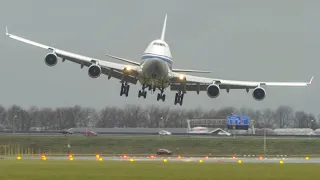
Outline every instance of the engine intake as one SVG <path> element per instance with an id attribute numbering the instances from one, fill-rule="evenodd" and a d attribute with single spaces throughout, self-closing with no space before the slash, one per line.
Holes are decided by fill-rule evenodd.
<path id="1" fill-rule="evenodd" d="M 95 78 L 99 77 L 101 73 L 101 69 L 100 66 L 96 65 L 91 65 L 88 70 L 88 73 L 91 78 Z"/>
<path id="2" fill-rule="evenodd" d="M 220 92 L 220 88 L 219 86 L 215 84 L 212 84 L 208 86 L 206 91 L 208 96 L 211 98 L 215 98 L 219 96 Z"/>
<path id="3" fill-rule="evenodd" d="M 50 53 L 45 56 L 45 61 L 46 65 L 51 66 L 53 66 L 57 64 L 58 59 L 57 55 L 53 53 Z"/>
<path id="4" fill-rule="evenodd" d="M 253 98 L 258 101 L 260 101 L 264 99 L 266 95 L 266 93 L 264 89 L 260 87 L 258 87 L 254 89 L 253 92 Z"/>

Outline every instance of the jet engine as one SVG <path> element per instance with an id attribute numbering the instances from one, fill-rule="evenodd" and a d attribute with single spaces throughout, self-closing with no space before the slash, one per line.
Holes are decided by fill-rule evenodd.
<path id="1" fill-rule="evenodd" d="M 57 55 L 53 53 L 50 53 L 45 56 L 45 61 L 46 65 L 51 66 L 53 66 L 57 64 L 58 59 Z"/>
<path id="2" fill-rule="evenodd" d="M 101 73 L 101 69 L 100 66 L 93 64 L 95 65 L 91 65 L 88 70 L 88 73 L 91 78 L 95 78 L 99 77 Z"/>
<path id="3" fill-rule="evenodd" d="M 258 101 L 260 101 L 264 99 L 266 94 L 265 90 L 262 88 L 260 87 L 258 87 L 253 90 L 253 94 L 252 94 L 254 99 Z"/>
<path id="4" fill-rule="evenodd" d="M 215 98 L 219 96 L 220 92 L 220 88 L 219 86 L 215 84 L 212 84 L 208 86 L 206 91 L 208 96 L 211 98 Z"/>

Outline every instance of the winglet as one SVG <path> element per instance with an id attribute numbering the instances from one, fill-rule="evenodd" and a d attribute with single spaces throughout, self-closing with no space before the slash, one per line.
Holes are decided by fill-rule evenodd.
<path id="1" fill-rule="evenodd" d="M 9 35 L 8 29 L 6 25 L 6 35 Z"/>
<path id="2" fill-rule="evenodd" d="M 314 77 L 313 75 L 310 80 L 310 81 L 306 84 L 311 85 Z"/>

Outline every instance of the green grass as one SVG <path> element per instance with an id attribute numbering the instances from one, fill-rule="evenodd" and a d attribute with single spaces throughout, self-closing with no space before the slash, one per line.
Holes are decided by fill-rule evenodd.
<path id="1" fill-rule="evenodd" d="M 210 180 L 208 179 L 223 180 L 229 179 L 244 180 L 252 179 L 259 180 L 271 180 L 269 179 L 287 180 L 318 179 L 318 175 L 320 164 L 258 164 L 244 163 L 240 164 L 232 163 L 211 163 L 171 162 L 140 162 L 98 161 L 62 161 L 54 160 L 50 161 L 24 160 L 19 161 L 15 160 L 0 160 L 0 179 L 7 180 L 55 180 L 59 179 L 78 180 L 96 180 L 106 179 L 119 180 L 158 180 L 162 179 L 171 180 L 183 180 L 187 179 L 194 180 Z"/>
<path id="2" fill-rule="evenodd" d="M 237 139 L 229 138 L 199 138 L 177 137 L 166 137 L 162 138 L 156 137 L 118 137 L 102 136 L 94 137 L 74 136 L 14 136 L 2 135 L 0 138 L 0 155 L 4 155 L 5 152 L 2 145 L 10 145 L 10 151 L 7 147 L 7 152 L 17 152 L 19 147 L 21 154 L 30 153 L 32 150 L 34 154 L 42 153 L 53 154 L 64 154 L 68 153 L 67 143 L 70 143 L 71 147 L 71 152 L 77 154 L 94 154 L 98 153 L 105 154 L 154 154 L 157 148 L 165 148 L 173 151 L 174 154 L 187 155 L 210 155 L 214 156 L 223 155 L 249 155 L 247 154 L 263 155 L 263 139 L 259 139 L 241 138 Z M 267 155 L 296 155 L 301 156 L 308 155 L 310 156 L 315 155 L 320 156 L 320 139 L 314 139 L 310 140 L 306 139 L 268 139 L 266 151 Z"/>

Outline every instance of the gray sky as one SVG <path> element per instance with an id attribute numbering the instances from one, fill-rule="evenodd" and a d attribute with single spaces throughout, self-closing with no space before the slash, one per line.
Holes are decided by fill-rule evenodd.
<path id="1" fill-rule="evenodd" d="M 26 108 L 32 105 L 40 107 L 51 107 L 80 105 L 90 107 L 101 108 L 108 105 L 122 106 L 126 104 L 140 104 L 145 106 L 154 104 L 180 108 L 186 108 L 201 107 L 205 109 L 222 107 L 227 106 L 261 108 L 276 108 L 280 105 L 289 105 L 298 110 L 304 110 L 318 114 L 318 103 L 320 98 L 316 93 L 320 89 L 318 72 L 320 56 L 320 25 L 319 21 L 320 13 L 320 1 L 272 0 L 268 1 L 246 0 L 224 0 L 218 1 L 212 0 L 192 1 L 180 0 L 173 1 L 137 0 L 133 1 L 125 0 L 92 0 L 88 1 L 80 0 L 57 0 L 53 1 L 39 0 L 3 0 L 0 7 L 0 22 L 4 32 L 0 37 L 1 66 L 0 77 L 1 84 L 0 103 L 6 107 L 16 104 Z M 312 87 L 266 87 L 267 95 L 265 100 L 260 102 L 254 100 L 250 91 L 247 95 L 246 90 L 231 90 L 228 95 L 224 90 L 217 99 L 210 99 L 204 91 L 198 95 L 194 92 L 186 94 L 183 107 L 173 105 L 175 92 L 166 91 L 167 95 L 166 102 L 156 102 L 156 94 L 148 94 L 147 99 L 138 99 L 137 95 L 141 85 L 135 87 L 131 86 L 129 98 L 119 97 L 120 85 L 119 80 L 112 79 L 108 81 L 106 76 L 101 76 L 97 79 L 93 79 L 88 76 L 87 67 L 81 70 L 79 65 L 70 62 L 60 63 L 53 67 L 46 66 L 43 60 L 48 51 L 13 40 L 5 36 L 5 26 L 8 25 L 10 32 L 35 41 L 77 53 L 107 60 L 106 53 L 138 61 L 145 48 L 151 41 L 160 37 L 164 17 L 167 12 L 168 16 L 166 39 L 170 46 L 174 61 L 174 68 L 180 68 L 206 70 L 212 70 L 213 73 L 203 75 L 211 77 L 240 80 L 269 81 L 307 81 L 315 74 L 315 78 Z"/>

